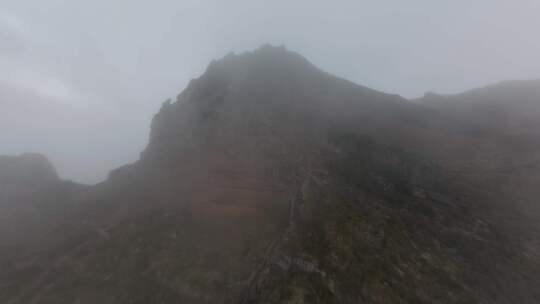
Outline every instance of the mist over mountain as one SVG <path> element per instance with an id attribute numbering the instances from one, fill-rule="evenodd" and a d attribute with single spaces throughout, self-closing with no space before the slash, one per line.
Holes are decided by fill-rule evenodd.
<path id="1" fill-rule="evenodd" d="M 509 79 L 540 79 L 540 39 L 535 39 L 540 24 L 538 0 L 465 0 L 447 1 L 415 0 L 400 2 L 341 0 L 338 5 L 331 1 L 295 0 L 231 0 L 227 1 L 203 0 L 113 1 L 3 0 L 0 5 L 0 154 L 16 155 L 29 152 L 43 153 L 54 163 L 60 177 L 86 184 L 103 182 L 112 168 L 136 161 L 147 144 L 150 121 L 164 100 L 179 93 L 193 77 L 201 75 L 210 61 L 231 51 L 240 52 L 254 49 L 264 43 L 283 45 L 301 54 L 323 70 L 368 87 L 409 98 L 418 98 L 428 91 L 453 94 Z"/>
<path id="2" fill-rule="evenodd" d="M 538 303 L 540 299 L 540 211 L 536 202 L 540 168 L 537 157 L 540 144 L 540 84 L 536 82 L 509 82 L 456 95 L 429 95 L 414 101 L 356 84 L 323 71 L 298 54 L 281 47 L 265 45 L 252 52 L 231 54 L 212 62 L 200 77 L 191 81 L 175 100 L 167 100 L 152 120 L 149 142 L 137 162 L 112 170 L 107 180 L 91 187 L 61 180 L 43 155 L 1 156 L 0 162 L 0 212 L 11 220 L 1 237 L 0 274 L 0 303 L 19 303 L 367 303 Z M 20 231 L 25 231 L 23 241 L 17 241 Z"/>
<path id="3" fill-rule="evenodd" d="M 53 97 L 43 97 L 37 92 L 22 88 L 16 89 L 0 84 L 0 130 L 1 154 L 19 154 L 29 152 L 37 152 L 46 154 L 57 166 L 58 174 L 64 178 L 72 178 L 82 183 L 93 184 L 103 180 L 104 172 L 108 172 L 112 168 L 128 161 L 137 159 L 139 150 L 146 144 L 146 136 L 133 136 L 134 132 L 146 133 L 148 129 L 140 127 L 140 118 L 131 118 L 125 113 L 120 121 L 117 113 L 127 111 L 113 108 L 59 102 Z M 109 153 L 101 153 L 104 147 L 108 147 Z M 123 145 L 118 145 L 119 138 L 123 138 Z M 150 121 L 151 112 L 146 120 Z"/>

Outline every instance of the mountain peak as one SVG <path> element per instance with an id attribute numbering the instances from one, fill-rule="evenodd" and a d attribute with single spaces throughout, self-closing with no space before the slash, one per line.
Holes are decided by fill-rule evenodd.
<path id="1" fill-rule="evenodd" d="M 178 95 L 176 102 L 166 102 L 152 122 L 149 146 L 142 156 L 148 156 L 154 152 L 177 155 L 179 150 L 197 147 L 203 150 L 209 150 L 209 143 L 235 148 L 242 146 L 237 142 L 244 141 L 247 146 L 257 141 L 270 142 L 269 138 L 289 138 L 291 143 L 298 142 L 305 134 L 299 131 L 295 139 L 290 130 L 319 130 L 322 134 L 326 128 L 346 125 L 353 126 L 359 130 L 387 127 L 387 122 L 403 119 L 410 110 L 400 97 L 379 92 L 332 75 L 321 70 L 299 54 L 288 50 L 282 46 L 264 45 L 254 51 L 238 54 L 231 53 L 220 59 L 213 61 L 203 75 L 191 81 L 186 89 Z M 258 144 L 257 150 L 264 145 Z"/>
<path id="2" fill-rule="evenodd" d="M 276 62 L 289 62 L 293 60 L 307 64 L 311 65 L 308 60 L 301 55 L 293 51 L 288 50 L 285 46 L 274 46 L 270 44 L 265 44 L 252 51 L 249 51 L 238 54 L 232 52 L 228 54 L 220 59 L 212 61 L 211 66 L 222 64 L 232 63 L 236 63 L 250 61 L 260 61 L 265 62 L 269 60 Z"/>
<path id="3" fill-rule="evenodd" d="M 264 77 L 266 81 L 272 78 L 280 78 L 287 77 L 286 79 L 294 77 L 304 77 L 311 74 L 323 72 L 301 55 L 287 49 L 283 46 L 274 46 L 266 44 L 254 50 L 238 54 L 232 52 L 217 60 L 212 61 L 205 72 L 199 79 L 220 78 L 236 79 L 241 80 L 250 77 Z"/>
<path id="4" fill-rule="evenodd" d="M 6 181 L 11 180 L 30 180 L 38 182 L 42 182 L 55 181 L 59 180 L 56 170 L 49 160 L 43 154 L 30 153 L 27 153 L 15 156 L 0 155 L 0 180 Z"/>

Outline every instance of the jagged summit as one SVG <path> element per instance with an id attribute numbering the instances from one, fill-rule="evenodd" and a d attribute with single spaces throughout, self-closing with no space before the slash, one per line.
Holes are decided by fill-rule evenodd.
<path id="1" fill-rule="evenodd" d="M 253 51 L 237 54 L 231 53 L 218 60 L 212 61 L 208 67 L 206 73 L 234 72 L 238 72 L 242 70 L 250 70 L 255 73 L 268 74 L 289 71 L 298 71 L 303 70 L 307 72 L 321 71 L 301 55 L 287 49 L 283 46 L 278 47 L 266 44 Z"/>
<path id="2" fill-rule="evenodd" d="M 212 62 L 202 76 L 191 81 L 186 89 L 179 95 L 174 103 L 166 102 L 153 120 L 150 137 L 150 144 L 143 155 L 152 155 L 154 150 L 176 155 L 178 148 L 198 146 L 208 148 L 208 143 L 218 143 L 222 146 L 235 146 L 241 140 L 253 142 L 255 138 L 263 141 L 272 137 L 289 138 L 294 142 L 304 135 L 299 133 L 294 135 L 295 130 L 310 130 L 315 133 L 339 125 L 354 126 L 359 132 L 387 127 L 405 120 L 413 121 L 410 116 L 417 116 L 418 109 L 399 96 L 387 94 L 358 85 L 320 70 L 302 56 L 283 47 L 265 45 L 254 51 L 237 55 L 230 54 L 219 60 Z"/>
<path id="3" fill-rule="evenodd" d="M 288 50 L 284 47 L 274 47 L 269 45 L 265 45 L 255 50 L 239 54 L 231 53 L 220 59 L 212 61 L 202 76 L 197 79 L 192 80 L 184 92 L 178 96 L 177 101 L 196 100 L 203 99 L 209 94 L 217 94 L 225 92 L 227 90 L 240 90 L 251 87 L 269 90 L 282 90 L 287 83 L 292 84 L 302 79 L 307 80 L 311 78 L 327 77 L 328 75 L 320 70 L 299 54 Z"/>
<path id="4" fill-rule="evenodd" d="M 268 91 L 289 89 L 293 88 L 298 90 L 307 88 L 298 86 L 311 85 L 313 90 L 319 87 L 326 88 L 336 82 L 341 82 L 341 86 L 353 87 L 358 90 L 363 90 L 367 93 L 382 93 L 353 83 L 329 74 L 321 70 L 301 55 L 282 46 L 277 47 L 266 44 L 253 51 L 239 54 L 231 53 L 220 59 L 212 61 L 202 76 L 191 81 L 187 88 L 178 96 L 177 101 L 200 98 L 205 93 L 214 92 L 218 89 L 239 89 L 253 87 Z"/>
<path id="5" fill-rule="evenodd" d="M 212 61 L 209 66 L 212 67 L 221 63 L 230 63 L 235 61 L 237 62 L 249 60 L 257 61 L 261 62 L 268 61 L 272 63 L 287 63 L 296 62 L 300 64 L 306 64 L 314 67 L 307 59 L 298 53 L 287 49 L 285 46 L 274 46 L 269 44 L 265 44 L 252 51 L 248 51 L 237 54 L 234 52 L 229 53 L 220 59 Z"/>

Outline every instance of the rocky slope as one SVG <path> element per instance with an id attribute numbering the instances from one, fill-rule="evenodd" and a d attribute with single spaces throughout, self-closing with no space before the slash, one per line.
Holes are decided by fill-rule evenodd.
<path id="1" fill-rule="evenodd" d="M 514 233 L 514 238 L 523 238 L 532 255 L 538 256 L 540 249 L 538 238 L 540 226 L 540 206 L 537 201 L 540 192 L 537 186 L 540 180 L 540 80 L 530 80 L 528 81 L 509 81 L 451 96 L 428 95 L 418 101 L 422 104 L 437 111 L 460 125 L 460 133 L 467 134 L 469 138 L 458 145 L 453 154 L 452 172 L 462 179 L 476 185 L 489 196 L 490 205 L 506 208 L 511 205 L 510 215 L 500 216 L 500 221 L 506 226 L 518 231 Z"/>
<path id="2" fill-rule="evenodd" d="M 535 287 L 540 283 L 539 258 L 527 239 L 513 236 L 523 228 L 504 224 L 503 219 L 519 214 L 506 199 L 492 205 L 493 185 L 470 177 L 475 172 L 461 160 L 461 145 L 484 147 L 484 140 L 455 124 L 456 118 L 446 110 L 412 103 L 400 97 L 378 92 L 322 72 L 301 56 L 281 48 L 265 46 L 251 53 L 231 55 L 212 63 L 201 77 L 192 81 L 174 102 L 166 101 L 152 123 L 150 142 L 138 162 L 113 171 L 107 181 L 89 189 L 77 189 L 75 196 L 62 196 L 58 201 L 72 205 L 50 224 L 49 244 L 38 251 L 22 248 L 8 260 L 0 277 L 0 302 L 7 303 L 411 303 L 537 303 L 540 297 Z"/>

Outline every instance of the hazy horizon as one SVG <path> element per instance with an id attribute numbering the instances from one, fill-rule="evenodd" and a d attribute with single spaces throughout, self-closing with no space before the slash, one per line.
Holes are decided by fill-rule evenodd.
<path id="1" fill-rule="evenodd" d="M 409 98 L 418 97 L 429 91 L 446 94 L 459 92 L 507 80 L 540 78 L 540 39 L 534 39 L 540 26 L 540 2 L 531 0 L 513 1 L 456 1 L 444 3 L 422 0 L 390 5 L 385 1 L 344 1 L 336 2 L 304 1 L 194 1 L 91 1 L 5 1 L 0 4 L 0 131 L 0 154 L 43 153 L 52 161 L 63 178 L 85 183 L 93 183 L 103 180 L 111 169 L 136 160 L 146 144 L 151 120 L 163 101 L 180 93 L 191 79 L 199 76 L 210 62 L 231 52 L 240 53 L 252 50 L 263 44 L 282 45 L 300 54 L 325 71 L 375 89 Z"/>

